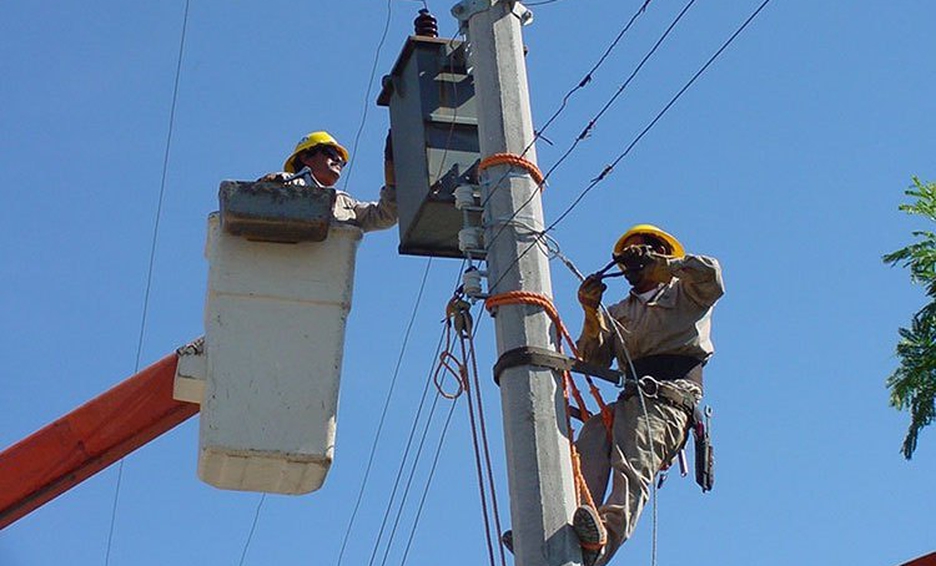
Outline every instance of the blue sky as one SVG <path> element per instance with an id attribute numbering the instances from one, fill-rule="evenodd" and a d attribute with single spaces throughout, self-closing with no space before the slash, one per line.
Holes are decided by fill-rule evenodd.
<path id="1" fill-rule="evenodd" d="M 936 464 L 933 430 L 924 431 L 913 462 L 898 454 L 908 418 L 888 407 L 884 380 L 895 366 L 896 331 L 925 300 L 903 271 L 883 266 L 879 256 L 902 246 L 922 223 L 896 211 L 913 174 L 934 181 L 936 62 L 931 31 L 936 6 L 930 2 L 818 2 L 775 0 L 554 233 L 564 252 L 585 272 L 603 267 L 615 239 L 631 224 L 653 221 L 679 236 L 689 250 L 721 259 L 728 292 L 715 311 L 716 355 L 707 368 L 707 399 L 715 408 L 716 490 L 702 496 L 690 479 L 671 478 L 658 497 L 659 563 L 894 565 L 934 550 L 932 470 Z M 162 171 L 184 2 L 12 2 L 0 4 L 0 172 L 7 185 L 0 213 L 0 355 L 5 360 L 0 399 L 0 446 L 11 444 L 133 374 Z M 205 222 L 222 179 L 252 179 L 277 168 L 301 135 L 324 127 L 355 151 L 348 190 L 362 199 L 376 199 L 388 115 L 367 91 L 376 56 L 378 81 L 395 60 L 421 2 L 191 2 L 141 358 L 145 367 L 202 332 Z M 193 419 L 128 457 L 124 464 L 108 563 L 115 565 L 281 563 L 336 564 L 427 261 L 395 254 L 399 234 L 394 230 L 369 235 L 360 249 L 345 355 L 335 463 L 323 489 L 309 496 L 267 496 L 244 556 L 260 495 L 215 490 L 196 479 L 197 422 Z M 450 401 L 441 400 L 390 550 L 376 539 L 440 332 L 443 308 L 458 275 L 459 261 L 435 260 L 429 274 L 343 564 L 400 564 L 420 496 L 427 494 L 406 564 L 479 564 L 486 559 L 465 405 L 458 403 L 429 489 L 422 488 Z M 546 220 L 551 221 L 620 153 L 760 2 L 730 2 L 696 2 L 672 35 L 569 159 L 553 175 L 544 196 Z M 536 20 L 524 30 L 534 121 L 542 125 L 607 47 L 641 2 L 562 0 L 533 8 Z M 118 471 L 113 466 L 0 533 L 0 565 L 105 564 Z M 541 168 L 551 167 L 685 4 L 655 0 L 587 86 L 577 94 L 537 148 Z M 498 392 L 487 376 L 495 358 L 492 324 L 480 314 L 479 355 L 502 510 L 507 508 Z M 567 324 L 577 331 L 581 319 L 574 297 L 576 281 L 560 263 L 552 264 L 555 300 Z M 649 563 L 653 521 L 649 511 L 616 563 Z M 449 4 L 429 2 L 445 37 L 456 35 Z M 378 47 L 390 7 L 387 40 Z M 607 297 L 626 292 L 615 282 Z"/>

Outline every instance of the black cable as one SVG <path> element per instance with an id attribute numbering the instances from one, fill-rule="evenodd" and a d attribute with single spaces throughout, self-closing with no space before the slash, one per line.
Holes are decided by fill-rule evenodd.
<path id="1" fill-rule="evenodd" d="M 422 412 L 432 381 L 433 371 L 439 356 L 445 336 L 444 330 L 441 335 L 432 359 L 432 362 L 413 422 L 396 475 L 391 493 L 368 564 L 372 565 L 376 557 L 387 523 L 389 519 L 400 483 L 403 477 L 413 440 L 415 438 Z M 392 529 L 394 531 L 406 500 L 414 471 L 421 455 L 424 442 L 438 402 L 438 395 L 436 395 L 431 404 L 425 423 L 424 429 L 414 457 L 410 477 L 405 486 L 394 525 Z M 392 531 L 387 541 L 387 549 L 381 564 L 386 561 L 386 555 L 389 551 L 393 538 Z"/>
<path id="2" fill-rule="evenodd" d="M 675 103 L 724 51 L 746 28 L 771 0 L 764 0 L 758 7 L 673 97 L 664 107 L 611 164 L 606 166 L 598 176 L 594 178 L 560 216 L 541 232 L 529 246 L 511 263 L 494 284 L 489 286 L 489 291 L 492 292 L 509 271 L 534 247 L 539 243 L 544 236 L 562 222 L 592 189 L 609 175 L 616 165 L 626 157 L 637 143 L 646 135 Z"/>
<path id="3" fill-rule="evenodd" d="M 457 398 L 451 405 L 440 435 L 436 450 L 426 483 L 418 506 L 416 514 L 404 552 L 401 562 L 401 566 L 405 564 L 421 515 L 436 469 L 441 451 L 454 411 L 457 405 Z"/>
<path id="4" fill-rule="evenodd" d="M 400 521 L 402 517 L 404 508 L 414 479 L 417 467 L 423 451 L 433 417 L 440 398 L 442 394 L 437 393 L 434 397 L 429 413 L 426 420 L 408 476 L 393 524 L 387 540 L 387 544 L 381 562 L 381 566 L 385 565 L 388 559 L 392 544 Z M 382 524 L 380 533 L 383 532 L 384 525 Z M 432 381 L 427 379 L 427 386 Z M 402 465 L 400 470 L 402 473 Z M 372 554 L 372 561 L 374 557 Z"/>
<path id="5" fill-rule="evenodd" d="M 383 31 L 376 50 L 365 95 L 361 121 L 352 146 L 351 155 L 347 167 L 347 172 L 344 178 L 344 188 L 347 189 L 353 170 L 354 158 L 356 155 L 358 144 L 364 128 L 370 104 L 370 99 L 374 80 L 376 73 L 381 51 L 387 37 L 391 21 L 392 9 L 392 0 L 387 0 L 387 15 Z"/>
<path id="6" fill-rule="evenodd" d="M 403 358 L 422 298 L 432 263 L 432 258 L 428 258 L 408 325 L 405 332 L 401 348 L 393 374 L 388 392 L 381 414 L 359 492 L 342 542 L 336 565 L 340 566 L 350 535 L 352 528 L 358 512 L 369 477 L 389 406 L 402 363 Z"/>
<path id="7" fill-rule="evenodd" d="M 267 494 L 265 492 L 259 499 L 254 515 L 251 527 L 250 528 L 247 539 L 243 548 L 239 563 L 239 566 L 243 566 L 247 555 L 248 549 L 253 538 L 258 522 L 261 510 Z"/>
<path id="8" fill-rule="evenodd" d="M 161 215 L 164 199 L 175 113 L 177 103 L 190 3 L 190 0 L 186 0 L 184 8 L 183 20 L 169 117 L 159 193 L 151 242 L 141 319 L 135 359 L 134 374 L 138 373 L 140 367 L 154 268 Z M 105 566 L 109 564 L 117 513 L 119 496 L 122 480 L 124 459 L 121 459 L 118 465 L 117 477 L 105 555 Z"/>
<path id="9" fill-rule="evenodd" d="M 631 17 L 599 59 L 586 74 L 583 79 L 564 96 L 559 107 L 544 124 L 543 127 L 534 132 L 533 138 L 521 153 L 520 157 L 524 158 L 538 139 L 542 137 L 551 124 L 562 114 L 572 96 L 579 90 L 585 87 L 592 81 L 594 73 L 602 66 L 611 53 L 631 28 L 638 17 L 645 12 L 651 0 L 644 0 L 641 6 Z M 515 167 L 511 165 L 498 181 L 492 184 L 494 188 L 481 204 L 482 208 L 500 188 L 501 184 L 506 177 L 515 171 Z M 540 191 L 545 186 L 546 178 L 539 186 Z"/>
<path id="10" fill-rule="evenodd" d="M 593 128 L 606 112 L 627 88 L 645 65 L 695 2 L 694 0 L 688 2 L 634 69 L 609 100 L 604 104 L 600 110 L 589 122 L 583 131 L 578 135 L 570 146 L 560 158 L 547 170 L 537 188 L 541 189 L 555 170 L 568 158 L 577 147 L 580 142 L 587 138 Z M 539 194 L 537 190 L 533 190 L 528 198 L 520 207 L 516 208 L 508 220 L 501 226 L 487 245 L 490 247 L 498 239 L 502 233 L 527 205 L 531 203 Z M 641 9 L 632 19 L 628 27 L 645 8 L 646 2 Z M 496 187 L 485 202 L 497 191 Z M 489 290 L 493 292 L 493 287 Z"/>
<path id="11" fill-rule="evenodd" d="M 621 30 L 593 67 L 588 71 L 583 79 L 572 89 L 564 96 L 560 106 L 537 133 L 534 140 L 545 132 L 552 123 L 563 111 L 572 95 L 579 90 L 583 88 L 591 82 L 593 75 L 601 66 L 624 36 L 630 29 L 638 17 L 644 13 L 651 0 L 645 0 L 640 9 L 634 13 L 628 22 Z M 524 154 L 531 148 L 529 147 L 524 150 Z"/>

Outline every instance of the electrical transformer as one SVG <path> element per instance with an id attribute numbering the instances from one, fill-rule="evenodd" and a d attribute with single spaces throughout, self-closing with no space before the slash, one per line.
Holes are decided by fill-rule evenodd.
<path id="1" fill-rule="evenodd" d="M 459 248 L 459 233 L 467 224 L 480 225 L 480 210 L 456 210 L 454 192 L 458 186 L 477 185 L 477 168 L 480 156 L 473 80 L 468 71 L 466 44 L 460 41 L 417 35 L 408 38 L 390 74 L 384 77 L 382 90 L 377 101 L 378 105 L 389 107 L 398 198 L 400 243 L 399 253 L 409 255 L 452 257 L 464 257 L 465 253 Z M 474 250 L 473 257 L 480 258 L 484 250 Z"/>

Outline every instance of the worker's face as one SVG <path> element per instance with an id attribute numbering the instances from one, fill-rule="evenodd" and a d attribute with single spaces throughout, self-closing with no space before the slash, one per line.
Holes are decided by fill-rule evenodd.
<path id="1" fill-rule="evenodd" d="M 300 158 L 302 164 L 309 167 L 313 175 L 319 182 L 328 187 L 334 186 L 339 179 L 343 168 L 345 164 L 344 160 L 338 150 L 330 146 L 324 145 L 315 148 L 302 154 Z"/>

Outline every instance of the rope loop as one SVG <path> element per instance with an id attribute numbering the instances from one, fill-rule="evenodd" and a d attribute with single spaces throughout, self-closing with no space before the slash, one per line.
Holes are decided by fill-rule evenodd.
<path id="1" fill-rule="evenodd" d="M 521 168 L 527 171 L 540 190 L 544 190 L 545 177 L 537 165 L 519 155 L 508 153 L 495 153 L 485 158 L 479 163 L 478 168 L 479 172 L 493 166 L 505 164 Z"/>

